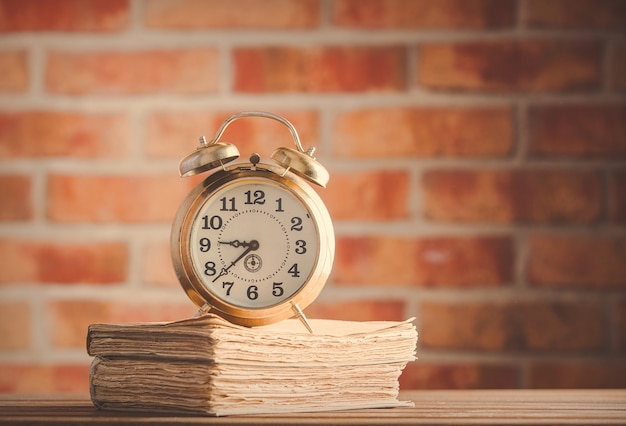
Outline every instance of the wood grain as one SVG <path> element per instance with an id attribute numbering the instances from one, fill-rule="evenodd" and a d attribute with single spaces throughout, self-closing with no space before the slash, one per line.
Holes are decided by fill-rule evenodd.
<path id="1" fill-rule="evenodd" d="M 188 415 L 168 415 L 141 413 L 102 411 L 96 410 L 86 396 L 60 396 L 26 397 L 7 395 L 0 397 L 0 425 L 6 425 L 111 425 L 137 424 L 206 425 L 300 425 L 304 424 L 355 425 L 444 425 L 449 424 L 472 425 L 476 424 L 491 425 L 575 425 L 626 424 L 626 389 L 620 390 L 492 390 L 434 391 L 409 391 L 401 393 L 401 399 L 409 399 L 415 402 L 415 408 L 364 410 L 271 415 L 237 416 L 219 418 Z"/>

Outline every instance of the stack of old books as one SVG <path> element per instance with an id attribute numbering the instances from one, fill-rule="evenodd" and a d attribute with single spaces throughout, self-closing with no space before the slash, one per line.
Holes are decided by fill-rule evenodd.
<path id="1" fill-rule="evenodd" d="M 94 324 L 89 327 L 87 342 L 89 355 L 95 356 L 90 373 L 91 397 L 96 406 L 103 409 L 151 411 L 198 412 L 213 415 L 254 414 L 411 406 L 411 402 L 398 401 L 399 377 L 406 364 L 415 359 L 417 333 L 411 320 L 403 322 L 360 322 L 325 320 L 309 320 L 315 333 L 310 335 L 298 320 L 289 320 L 268 326 L 250 328 L 234 325 L 214 315 L 207 315 L 170 323 L 119 324 Z"/>

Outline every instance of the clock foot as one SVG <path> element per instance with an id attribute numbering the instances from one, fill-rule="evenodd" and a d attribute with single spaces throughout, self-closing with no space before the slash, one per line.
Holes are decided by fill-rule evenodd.
<path id="1" fill-rule="evenodd" d="M 198 317 L 203 315 L 209 312 L 211 308 L 211 306 L 205 303 L 202 307 L 200 307 L 198 311 L 195 313 L 193 317 Z"/>
<path id="2" fill-rule="evenodd" d="M 311 334 L 314 334 L 313 330 L 303 312 L 297 304 L 295 304 L 291 307 L 298 318 L 303 324 Z"/>

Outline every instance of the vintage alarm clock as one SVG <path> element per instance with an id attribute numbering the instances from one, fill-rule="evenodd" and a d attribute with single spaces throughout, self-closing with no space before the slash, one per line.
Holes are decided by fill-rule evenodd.
<path id="1" fill-rule="evenodd" d="M 217 169 L 191 191 L 178 210 L 171 232 L 171 255 L 177 276 L 188 297 L 203 310 L 213 312 L 234 323 L 247 326 L 264 325 L 297 316 L 311 333 L 311 328 L 302 311 L 319 295 L 331 271 L 335 247 L 333 226 L 327 209 L 309 183 L 325 187 L 329 179 L 328 171 L 313 158 L 314 147 L 304 151 L 295 127 L 283 117 L 271 113 L 251 111 L 238 113 L 225 120 L 211 141 L 207 143 L 204 137 L 200 138 L 200 147 L 180 161 L 179 170 L 182 177 Z M 234 144 L 218 142 L 226 127 L 234 121 L 246 117 L 259 117 L 277 120 L 290 130 L 296 149 L 280 147 L 270 157 L 276 165 L 262 163 L 259 154 L 251 154 L 249 162 L 226 165 L 240 156 Z"/>

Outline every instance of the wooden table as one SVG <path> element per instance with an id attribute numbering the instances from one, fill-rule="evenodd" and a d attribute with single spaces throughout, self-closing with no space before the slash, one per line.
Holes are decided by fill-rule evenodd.
<path id="1" fill-rule="evenodd" d="M 626 389 L 620 390 L 474 390 L 452 391 L 409 391 L 401 393 L 401 399 L 409 399 L 415 402 L 415 408 L 358 410 L 333 412 L 221 417 L 209 417 L 97 411 L 85 397 L 58 397 L 22 398 L 15 396 L 0 397 L 0 424 L 23 425 L 110 425 L 137 424 L 164 425 L 168 424 L 189 425 L 293 425 L 311 424 L 362 425 L 440 425 L 444 424 L 485 425 L 554 424 L 564 425 L 575 424 L 626 424 Z"/>

